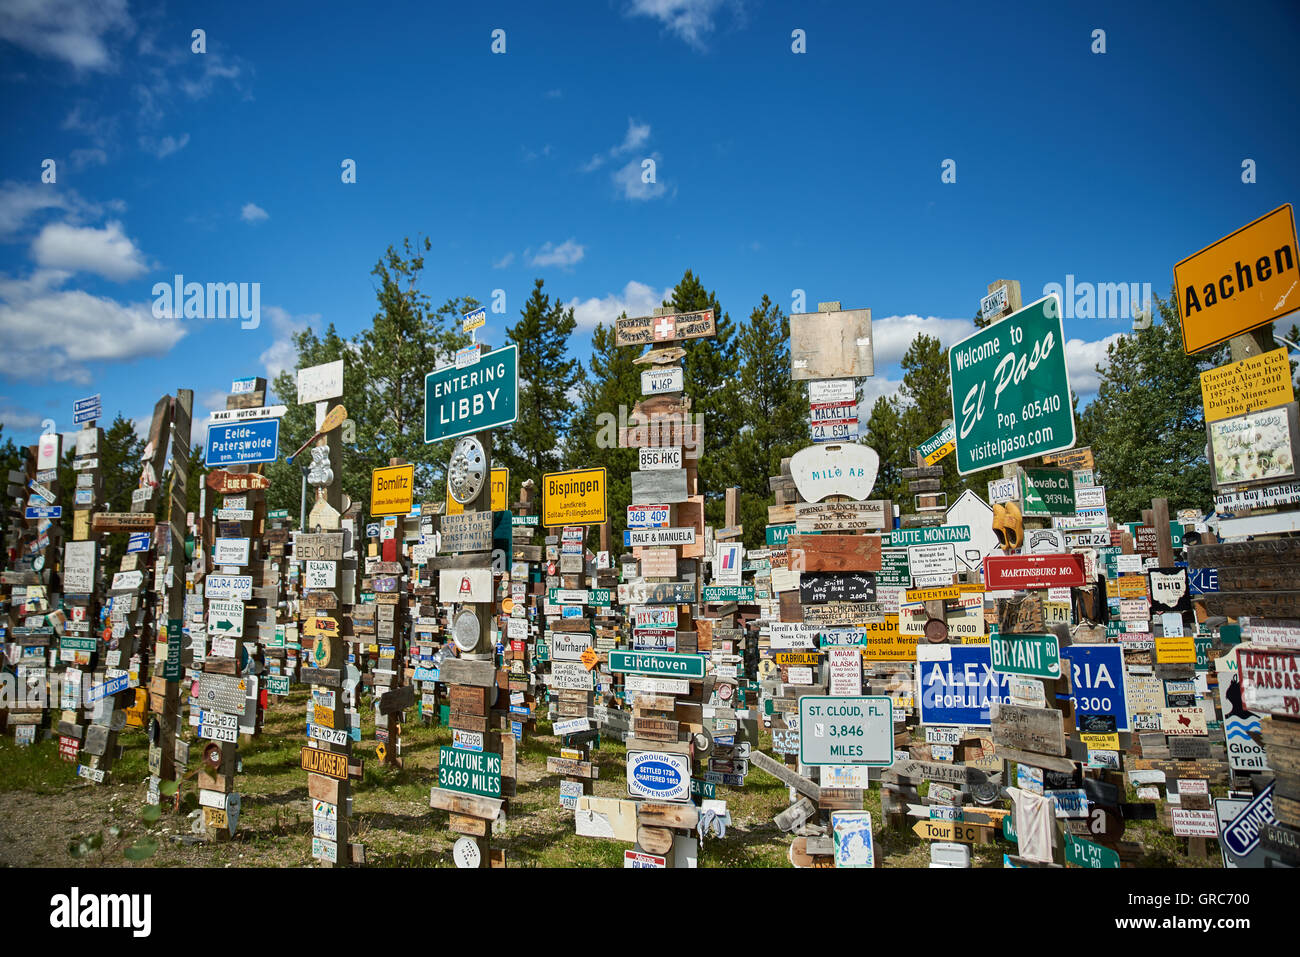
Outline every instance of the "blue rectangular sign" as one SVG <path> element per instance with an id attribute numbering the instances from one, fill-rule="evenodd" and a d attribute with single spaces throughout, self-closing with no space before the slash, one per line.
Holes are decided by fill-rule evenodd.
<path id="1" fill-rule="evenodd" d="M 78 424 L 102 418 L 101 394 L 96 394 L 89 397 L 74 401 L 74 423 Z"/>
<path id="2" fill-rule="evenodd" d="M 57 519 L 62 517 L 62 506 L 29 506 L 26 507 L 25 516 L 28 519 Z"/>
<path id="3" fill-rule="evenodd" d="M 1001 703 L 1009 702 L 1011 676 L 993 671 L 990 645 L 931 646 L 946 647 L 950 654 L 950 660 L 918 660 L 921 694 L 920 711 L 922 724 L 991 726 L 990 705 L 995 700 Z"/>
<path id="4" fill-rule="evenodd" d="M 1129 731 L 1129 716 L 1127 708 L 1122 645 L 1080 645 L 1076 644 L 1060 649 L 1061 656 L 1069 661 L 1072 692 L 1077 729 L 1081 717 L 1089 715 L 1110 715 L 1115 717 L 1117 731 Z"/>
<path id="5" fill-rule="evenodd" d="M 278 456 L 278 439 L 280 422 L 278 418 L 233 423 L 216 423 L 208 426 L 205 448 L 205 463 L 209 466 L 219 466 L 275 462 Z"/>
<path id="6" fill-rule="evenodd" d="M 478 364 L 462 369 L 451 366 L 427 374 L 425 382 L 425 444 L 512 424 L 516 420 L 518 412 L 518 347 L 513 344 L 482 355 Z"/>
<path id="7" fill-rule="evenodd" d="M 130 533 L 127 548 L 127 553 L 135 553 L 144 552 L 149 549 L 151 536 L 150 532 L 141 532 L 139 533 Z"/>

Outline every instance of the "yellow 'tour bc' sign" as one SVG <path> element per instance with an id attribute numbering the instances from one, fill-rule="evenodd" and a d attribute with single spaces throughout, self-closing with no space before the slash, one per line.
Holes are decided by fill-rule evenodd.
<path id="1" fill-rule="evenodd" d="M 410 514 L 413 502 L 413 488 L 414 464 L 373 469 L 372 476 L 371 498 L 369 512 L 370 516 L 399 515 Z"/>
<path id="2" fill-rule="evenodd" d="M 506 510 L 509 484 L 509 469 L 504 467 L 491 469 L 490 509 L 495 512 Z M 445 515 L 458 515 L 464 512 L 464 506 L 456 502 L 448 490 L 446 497 Z"/>
<path id="3" fill-rule="evenodd" d="M 1297 240 L 1292 205 L 1285 204 L 1175 265 L 1174 277 L 1185 350 L 1189 354 L 1202 351 L 1300 308 L 1300 265 L 1297 261 Z"/>
<path id="4" fill-rule="evenodd" d="M 546 474 L 543 478 L 542 511 L 542 524 L 548 527 L 568 525 L 601 525 L 607 520 L 606 501 L 606 469 L 601 467 Z"/>

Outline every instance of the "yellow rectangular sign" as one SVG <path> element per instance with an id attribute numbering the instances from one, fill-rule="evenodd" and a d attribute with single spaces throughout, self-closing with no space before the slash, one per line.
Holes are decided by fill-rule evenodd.
<path id="1" fill-rule="evenodd" d="M 1193 636 L 1183 636 L 1158 637 L 1154 638 L 1156 662 L 1162 664 L 1196 664 L 1196 655 Z"/>
<path id="2" fill-rule="evenodd" d="M 956 447 L 955 441 L 950 441 L 923 458 L 925 466 L 932 466 L 936 464 L 954 451 Z"/>
<path id="3" fill-rule="evenodd" d="M 606 469 L 601 467 L 546 474 L 543 478 L 542 503 L 542 525 L 549 527 L 572 525 L 601 525 L 607 520 L 606 499 Z"/>
<path id="4" fill-rule="evenodd" d="M 509 469 L 504 467 L 491 469 L 491 482 L 490 505 L 491 511 L 506 511 L 509 485 Z M 464 513 L 464 506 L 456 502 L 449 492 L 446 496 L 446 502 L 445 515 L 457 515 Z"/>
<path id="5" fill-rule="evenodd" d="M 1284 347 L 1269 352 L 1202 372 L 1200 380 L 1206 422 L 1211 422 L 1289 403 L 1295 399 L 1287 351 Z"/>
<path id="6" fill-rule="evenodd" d="M 370 516 L 401 515 L 409 514 L 413 506 L 414 464 L 377 468 L 372 471 L 371 497 L 369 511 Z"/>
<path id="7" fill-rule="evenodd" d="M 1247 331 L 1267 323 L 1300 307 L 1300 266 L 1297 262 L 1297 237 L 1292 206 L 1288 202 L 1211 245 L 1177 263 L 1174 267 L 1175 288 L 1186 354 L 1203 351 Z"/>
<path id="8" fill-rule="evenodd" d="M 866 632 L 866 643 L 862 649 L 862 655 L 865 661 L 916 661 L 917 637 L 900 634 L 898 616 L 886 616 L 883 620 L 865 622 L 859 629 Z"/>
<path id="9" fill-rule="evenodd" d="M 340 780 L 346 780 L 348 776 L 347 755 L 339 753 L 334 753 L 311 747 L 303 747 L 301 751 L 301 768 L 307 771 L 320 774 Z"/>

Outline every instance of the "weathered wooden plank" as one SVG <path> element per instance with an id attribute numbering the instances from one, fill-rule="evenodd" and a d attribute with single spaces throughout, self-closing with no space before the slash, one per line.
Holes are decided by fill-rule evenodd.
<path id="1" fill-rule="evenodd" d="M 800 572 L 879 571 L 881 567 L 881 537 L 877 535 L 840 535 L 830 534 L 818 535 L 792 534 L 787 542 L 789 569 Z M 821 508 L 823 503 L 809 508 Z"/>
<path id="2" fill-rule="evenodd" d="M 816 503 L 800 503 L 795 506 L 797 531 L 801 533 L 814 532 L 858 531 L 876 531 L 891 527 L 887 522 L 887 514 L 892 521 L 892 504 L 887 500 L 868 500 L 859 502 L 840 502 L 824 501 Z"/>
<path id="3" fill-rule="evenodd" d="M 451 685 L 468 685 L 487 688 L 496 686 L 497 670 L 492 662 L 447 658 L 441 663 L 439 673 L 441 682 Z"/>
<path id="4" fill-rule="evenodd" d="M 431 787 L 430 802 L 431 808 L 469 816 L 490 821 L 505 820 L 505 800 L 474 795 Z"/>
<path id="5" fill-rule="evenodd" d="M 817 784 L 787 768 L 784 764 L 776 761 L 761 751 L 751 750 L 749 754 L 749 760 L 752 766 L 762 770 L 795 789 L 814 801 L 818 800 L 820 796 L 820 788 Z"/>
<path id="6" fill-rule="evenodd" d="M 994 700 L 990 706 L 991 728 L 995 746 L 1000 750 L 1004 746 L 1014 749 L 1048 755 L 1063 756 L 1067 753 L 1064 732 L 1062 712 L 1049 708 L 1034 708 L 1000 703 Z"/>
<path id="7" fill-rule="evenodd" d="M 831 312 L 795 313 L 790 316 L 790 341 L 791 375 L 794 380 L 861 377 L 874 375 L 874 368 L 871 333 L 871 310 L 867 308 Z"/>
<path id="8" fill-rule="evenodd" d="M 1256 540 L 1245 542 L 1221 543 L 1190 546 L 1188 550 L 1189 566 L 1193 568 L 1208 567 L 1223 569 L 1231 566 L 1300 565 L 1300 537 L 1290 539 Z"/>

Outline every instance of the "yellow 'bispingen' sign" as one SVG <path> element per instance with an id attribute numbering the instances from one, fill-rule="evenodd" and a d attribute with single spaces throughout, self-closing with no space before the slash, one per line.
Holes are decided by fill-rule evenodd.
<path id="1" fill-rule="evenodd" d="M 568 525 L 601 525 L 607 520 L 606 501 L 606 469 L 601 467 L 546 474 L 543 478 L 542 511 L 542 524 L 548 527 Z"/>

